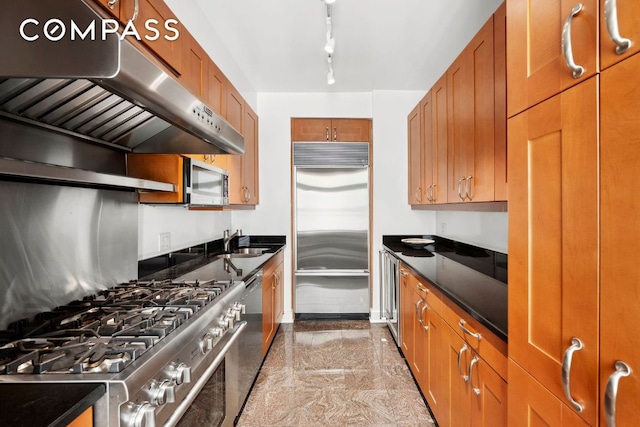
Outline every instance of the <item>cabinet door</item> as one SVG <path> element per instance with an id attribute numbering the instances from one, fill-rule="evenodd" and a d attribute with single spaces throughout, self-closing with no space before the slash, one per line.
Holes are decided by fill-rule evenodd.
<path id="1" fill-rule="evenodd" d="M 274 327 L 276 330 L 279 324 L 280 324 L 284 314 L 284 301 L 283 278 L 283 264 L 279 264 L 275 271 L 275 283 L 276 287 L 274 297 L 275 297 L 274 306 Z"/>
<path id="2" fill-rule="evenodd" d="M 274 273 L 273 270 L 265 275 L 263 281 L 262 308 L 263 310 L 262 320 L 263 326 L 262 325 L 263 349 L 263 356 L 266 354 L 273 339 L 275 331 L 275 321 L 274 323 L 275 315 L 274 309 L 275 301 L 275 288 Z"/>
<path id="3" fill-rule="evenodd" d="M 432 137 L 432 142 L 430 154 L 433 170 L 433 185 L 429 193 L 434 203 L 447 203 L 447 143 L 448 145 L 447 136 L 447 75 L 445 74 L 434 85 L 431 90 L 432 116 L 431 115 Z"/>
<path id="4" fill-rule="evenodd" d="M 424 204 L 432 203 L 432 198 L 431 193 L 432 187 L 435 181 L 435 176 L 437 172 L 437 165 L 434 158 L 434 152 L 437 156 L 437 151 L 435 144 L 432 118 L 433 114 L 432 92 L 430 90 L 423 98 L 419 104 L 420 112 L 420 117 L 418 121 L 420 122 L 421 134 L 419 143 L 420 153 L 422 157 L 420 160 L 421 168 L 421 199 Z"/>
<path id="5" fill-rule="evenodd" d="M 241 156 L 242 160 L 242 184 L 244 188 L 243 201 L 244 204 L 257 205 L 259 200 L 258 195 L 258 164 L 258 116 L 245 102 L 245 116 L 243 122 L 243 134 L 245 141 L 245 153 Z"/>
<path id="6" fill-rule="evenodd" d="M 296 118 L 292 120 L 292 140 L 298 142 L 298 141 L 307 142 L 316 142 L 329 141 L 331 136 L 331 119 L 319 118 Z"/>
<path id="7" fill-rule="evenodd" d="M 571 374 L 571 391 L 574 399 L 586 405 L 581 416 L 591 424 L 596 423 L 597 401 L 598 329 L 598 116 L 597 76 L 510 119 L 508 124 L 509 198 L 509 356 L 563 401 L 567 402 L 561 383 L 563 357 L 574 336 L 582 341 L 584 348 L 574 353 Z"/>
<path id="8" fill-rule="evenodd" d="M 182 73 L 180 77 L 181 84 L 193 94 L 202 100 L 206 100 L 208 95 L 208 86 L 207 88 L 209 58 L 203 49 L 191 35 L 185 31 L 180 36 L 182 45 L 181 48 L 181 67 Z"/>
<path id="9" fill-rule="evenodd" d="M 639 51 L 640 47 L 640 3 L 632 0 L 600 0 L 600 53 L 601 69 L 605 69 L 618 62 L 631 56 Z M 618 44 L 622 47 L 619 55 L 616 51 Z M 624 49 L 627 45 L 626 40 L 630 41 L 630 47 Z M 614 35 L 615 39 L 618 43 L 613 42 L 611 35 Z M 605 9 L 610 6 L 611 13 Z M 615 32 L 616 24 L 618 29 L 617 33 Z M 609 32 L 610 28 L 612 31 L 610 36 Z"/>
<path id="10" fill-rule="evenodd" d="M 329 138 L 333 141 L 342 142 L 370 142 L 371 138 L 370 135 L 371 121 L 367 119 L 332 119 L 331 122 L 332 136 Z"/>
<path id="11" fill-rule="evenodd" d="M 408 200 L 410 205 L 418 205 L 422 203 L 422 168 L 421 145 L 421 132 L 420 105 L 419 103 L 408 116 L 408 162 L 409 166 L 408 171 Z"/>
<path id="12" fill-rule="evenodd" d="M 494 117 L 495 113 L 494 88 L 494 36 L 493 17 L 491 17 L 472 40 L 467 48 L 471 63 L 470 68 L 471 72 L 472 98 L 473 107 L 472 118 L 473 138 L 467 141 L 464 154 L 466 167 L 464 174 L 466 174 L 465 193 L 468 201 L 494 201 L 494 178 L 495 148 L 494 134 L 495 130 Z"/>
<path id="13" fill-rule="evenodd" d="M 455 333 L 448 325 L 445 338 L 446 342 L 447 363 L 444 368 L 448 374 L 449 380 L 448 382 L 449 390 L 447 414 L 443 420 L 438 419 L 438 424 L 441 425 L 454 427 L 461 426 L 469 426 L 471 422 L 470 405 L 471 394 L 468 383 L 468 367 L 472 357 L 472 351 L 464 341 Z"/>
<path id="14" fill-rule="evenodd" d="M 229 179 L 228 183 L 229 187 L 229 203 L 232 205 L 236 205 L 243 204 L 246 199 L 246 192 L 243 184 L 242 169 L 242 155 L 226 155 L 226 169 L 229 174 Z"/>
<path id="15" fill-rule="evenodd" d="M 476 427 L 507 427 L 507 383 L 482 359 L 475 355 L 475 363 L 471 371 L 469 378 L 471 393 L 471 426 Z"/>
<path id="16" fill-rule="evenodd" d="M 572 0 L 507 0 L 507 55 L 510 64 L 507 69 L 508 101 L 508 116 L 510 117 L 588 78 L 598 72 L 598 0 L 580 0 L 584 7 L 571 21 L 571 43 L 574 62 L 585 69 L 584 74 L 578 78 L 574 78 L 571 69 L 566 65 L 561 43 L 563 27 L 573 8 L 579 2 Z"/>
<path id="17" fill-rule="evenodd" d="M 401 349 L 409 366 L 413 365 L 413 360 L 415 321 L 415 307 L 413 303 L 413 297 L 414 293 L 409 286 L 409 272 L 405 269 L 401 267 L 400 270 L 400 279 L 401 283 L 400 290 L 400 303 L 401 337 Z"/>
<path id="18" fill-rule="evenodd" d="M 472 97 L 473 91 L 472 66 L 467 49 L 454 61 L 447 72 L 448 138 L 448 183 L 447 199 L 449 203 L 464 202 L 464 182 L 466 175 L 467 144 L 473 140 L 473 101 Z"/>
<path id="19" fill-rule="evenodd" d="M 600 395 L 604 396 L 610 376 L 614 371 L 616 361 L 623 361 L 633 370 L 630 376 L 620 377 L 616 405 L 618 426 L 636 425 L 638 421 L 638 403 L 640 399 L 640 354 L 637 327 L 640 309 L 637 299 L 640 292 L 640 270 L 636 267 L 638 262 L 636 249 L 640 236 L 640 200 L 635 196 L 637 175 L 640 162 L 640 126 L 637 113 L 640 109 L 640 82 L 637 77 L 640 64 L 640 54 L 634 56 L 604 71 L 601 75 L 601 240 L 600 260 L 601 264 L 600 347 Z M 601 425 L 605 425 L 604 406 L 601 406 Z"/>
<path id="20" fill-rule="evenodd" d="M 120 11 L 121 18 L 125 22 L 131 20 L 135 17 L 134 24 L 144 29 L 144 23 L 153 18 L 160 23 L 156 26 L 161 33 L 160 37 L 153 41 L 147 40 L 143 35 L 141 41 L 159 57 L 163 62 L 176 71 L 179 76 L 182 72 L 181 65 L 181 40 L 187 30 L 179 23 L 171 26 L 178 30 L 180 34 L 176 40 L 168 40 L 164 38 L 161 30 L 168 19 L 177 19 L 170 9 L 163 0 L 122 0 Z M 136 18 L 136 4 L 138 4 L 138 13 Z"/>
<path id="21" fill-rule="evenodd" d="M 494 116 L 494 123 L 495 127 L 494 136 L 495 145 L 494 150 L 494 200 L 499 201 L 507 201 L 507 142 L 506 138 L 507 126 L 507 101 L 506 78 L 506 3 L 503 3 L 494 14 L 494 91 L 495 95 Z"/>
<path id="22" fill-rule="evenodd" d="M 587 427 L 585 422 L 531 376 L 511 360 L 509 360 L 508 415 L 508 425 L 522 427 L 538 427 L 542 426 L 555 427 Z"/>
<path id="23" fill-rule="evenodd" d="M 207 105 L 215 111 L 219 115 L 226 117 L 226 87 L 228 83 L 226 78 L 219 68 L 213 61 L 209 59 L 207 69 L 207 95 L 206 97 Z"/>
<path id="24" fill-rule="evenodd" d="M 422 351 L 425 355 L 423 381 L 420 386 L 425 397 L 433 413 L 437 414 L 443 411 L 448 393 L 448 383 L 443 367 L 447 366 L 445 341 L 443 336 L 447 328 L 441 317 L 434 310 L 430 305 L 425 312 L 425 318 L 423 318 L 423 324 L 428 329 L 422 333 L 425 335 Z"/>
<path id="25" fill-rule="evenodd" d="M 244 116 L 244 101 L 237 89 L 229 82 L 226 87 L 226 113 L 225 117 L 229 124 L 235 128 L 241 134 L 243 129 L 242 124 Z"/>

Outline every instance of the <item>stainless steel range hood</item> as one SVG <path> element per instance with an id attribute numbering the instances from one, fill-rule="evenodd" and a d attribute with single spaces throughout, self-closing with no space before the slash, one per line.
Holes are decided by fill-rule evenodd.
<path id="1" fill-rule="evenodd" d="M 244 150 L 244 138 L 240 133 L 183 87 L 166 72 L 126 40 L 120 41 L 118 34 L 108 34 L 107 41 L 71 40 L 69 36 L 57 42 L 46 39 L 43 30 L 44 22 L 54 17 L 65 23 L 79 23 L 80 28 L 86 28 L 92 21 L 102 23 L 101 17 L 80 0 L 51 1 L 32 0 L 24 2 L 8 2 L 0 18 L 0 39 L 9 54 L 0 66 L 0 117 L 74 136 L 90 141 L 111 144 L 126 151 L 145 153 L 184 154 L 242 154 Z M 28 26 L 31 35 L 41 34 L 35 42 L 26 42 L 17 30 L 21 22 L 35 14 L 41 25 Z"/>

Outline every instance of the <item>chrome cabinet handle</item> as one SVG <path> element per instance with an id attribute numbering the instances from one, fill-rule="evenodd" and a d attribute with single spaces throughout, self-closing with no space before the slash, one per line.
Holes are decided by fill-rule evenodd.
<path id="1" fill-rule="evenodd" d="M 406 277 L 408 276 L 408 272 L 405 272 L 407 271 L 401 269 L 400 272 L 400 273 L 402 277 Z"/>
<path id="2" fill-rule="evenodd" d="M 329 141 L 329 127 L 326 127 L 326 141 Z"/>
<path id="3" fill-rule="evenodd" d="M 132 18 L 132 22 L 133 22 L 137 19 L 139 12 L 139 0 L 135 0 L 134 3 L 134 13 Z"/>
<path id="4" fill-rule="evenodd" d="M 424 331 L 428 331 L 429 329 L 429 327 L 424 320 L 424 314 L 427 309 L 428 309 L 428 305 L 425 303 L 422 308 L 420 316 L 421 322 L 420 322 Z"/>
<path id="5" fill-rule="evenodd" d="M 333 136 L 333 141 L 337 141 L 337 127 L 334 127 L 333 130 L 334 131 Z"/>
<path id="6" fill-rule="evenodd" d="M 578 3 L 567 17 L 563 26 L 562 37 L 562 50 L 565 61 L 572 73 L 574 79 L 580 78 L 584 74 L 585 70 L 582 66 L 576 64 L 573 57 L 571 38 L 571 26 L 572 20 L 583 8 L 582 3 Z"/>
<path id="7" fill-rule="evenodd" d="M 420 192 L 421 188 L 419 187 L 417 187 L 414 195 L 415 197 L 416 202 L 420 202 Z"/>
<path id="8" fill-rule="evenodd" d="M 108 3 L 108 7 L 112 10 L 113 10 L 118 1 L 119 0 L 109 0 Z"/>
<path id="9" fill-rule="evenodd" d="M 459 376 L 464 380 L 462 381 L 467 382 L 468 378 L 468 376 L 463 374 L 462 372 L 461 363 L 462 354 L 468 350 L 468 347 L 465 343 L 460 349 L 458 353 L 458 366 Z"/>
<path id="10" fill-rule="evenodd" d="M 431 202 L 431 197 L 430 193 L 431 189 L 431 185 L 430 185 L 426 188 L 425 192 L 427 201 Z"/>
<path id="11" fill-rule="evenodd" d="M 465 178 L 465 194 L 469 201 L 472 201 L 472 198 L 470 194 L 470 184 L 473 177 L 471 176 L 469 176 Z"/>
<path id="12" fill-rule="evenodd" d="M 573 399 L 571 392 L 570 376 L 573 354 L 577 351 L 583 349 L 584 346 L 582 342 L 579 338 L 573 337 L 571 340 L 571 344 L 565 351 L 562 363 L 562 384 L 565 396 L 570 403 L 574 410 L 580 413 L 584 410 L 584 405 Z"/>
<path id="13" fill-rule="evenodd" d="M 458 324 L 459 327 L 464 333 L 476 338 L 479 342 L 482 338 L 481 334 L 477 332 L 475 333 L 471 331 L 467 328 L 464 326 L 467 322 L 462 319 L 461 318 Z"/>
<path id="14" fill-rule="evenodd" d="M 477 355 L 474 355 L 473 359 L 472 360 L 469 365 L 468 378 L 469 376 L 469 384 L 471 389 L 476 396 L 479 396 L 481 392 L 480 388 L 475 387 L 473 384 L 473 369 L 474 365 L 478 363 L 479 359 Z"/>
<path id="15" fill-rule="evenodd" d="M 620 34 L 618 26 L 617 9 L 617 0 L 605 0 L 604 5 L 605 22 L 610 39 L 616 44 L 615 50 L 616 54 L 620 55 L 625 53 L 630 48 L 632 44 L 631 40 L 623 37 Z"/>
<path id="16" fill-rule="evenodd" d="M 422 292 L 426 294 L 430 292 L 428 288 L 425 287 L 420 283 L 417 284 L 417 289 Z"/>
<path id="17" fill-rule="evenodd" d="M 423 325 L 421 316 L 419 313 L 419 307 L 422 305 L 423 301 L 424 300 L 418 300 L 420 301 L 416 302 L 416 316 L 418 319 L 418 323 L 419 321 L 420 325 Z"/>
<path id="18" fill-rule="evenodd" d="M 434 192 L 436 189 L 437 184 L 432 184 L 431 195 L 431 200 L 434 204 L 436 201 L 436 197 L 434 196 Z"/>
<path id="19" fill-rule="evenodd" d="M 461 200 L 464 201 L 465 199 L 463 195 L 462 194 L 461 186 L 463 181 L 465 180 L 465 177 L 463 177 L 458 180 L 457 188 L 458 190 L 458 195 Z"/>
<path id="20" fill-rule="evenodd" d="M 622 361 L 615 361 L 615 371 L 610 376 L 607 382 L 604 399 L 605 415 L 608 427 L 616 427 L 616 403 L 619 380 L 623 377 L 628 377 L 633 372 L 630 366 Z"/>

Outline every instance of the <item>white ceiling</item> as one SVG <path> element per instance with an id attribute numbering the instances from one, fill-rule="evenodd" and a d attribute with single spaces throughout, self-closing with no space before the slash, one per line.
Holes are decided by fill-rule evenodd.
<path id="1" fill-rule="evenodd" d="M 337 46 L 333 57 L 336 83 L 330 87 L 326 82 L 327 55 L 324 51 L 326 6 L 323 0 L 186 0 L 196 3 L 217 35 L 256 92 L 359 92 L 377 90 L 426 90 L 437 80 L 481 26 L 498 7 L 502 0 L 337 0 L 333 5 L 333 31 Z"/>

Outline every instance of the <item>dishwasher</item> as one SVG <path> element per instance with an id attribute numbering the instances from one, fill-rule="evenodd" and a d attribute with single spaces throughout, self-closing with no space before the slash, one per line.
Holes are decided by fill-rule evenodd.
<path id="1" fill-rule="evenodd" d="M 263 360 L 262 355 L 262 283 L 263 271 L 260 270 L 245 282 L 245 288 L 239 298 L 240 304 L 244 305 L 245 313 L 241 318 L 247 322 L 244 332 L 238 339 L 238 409 L 239 407 L 238 417 L 241 412 L 250 390 L 256 378 Z"/>

